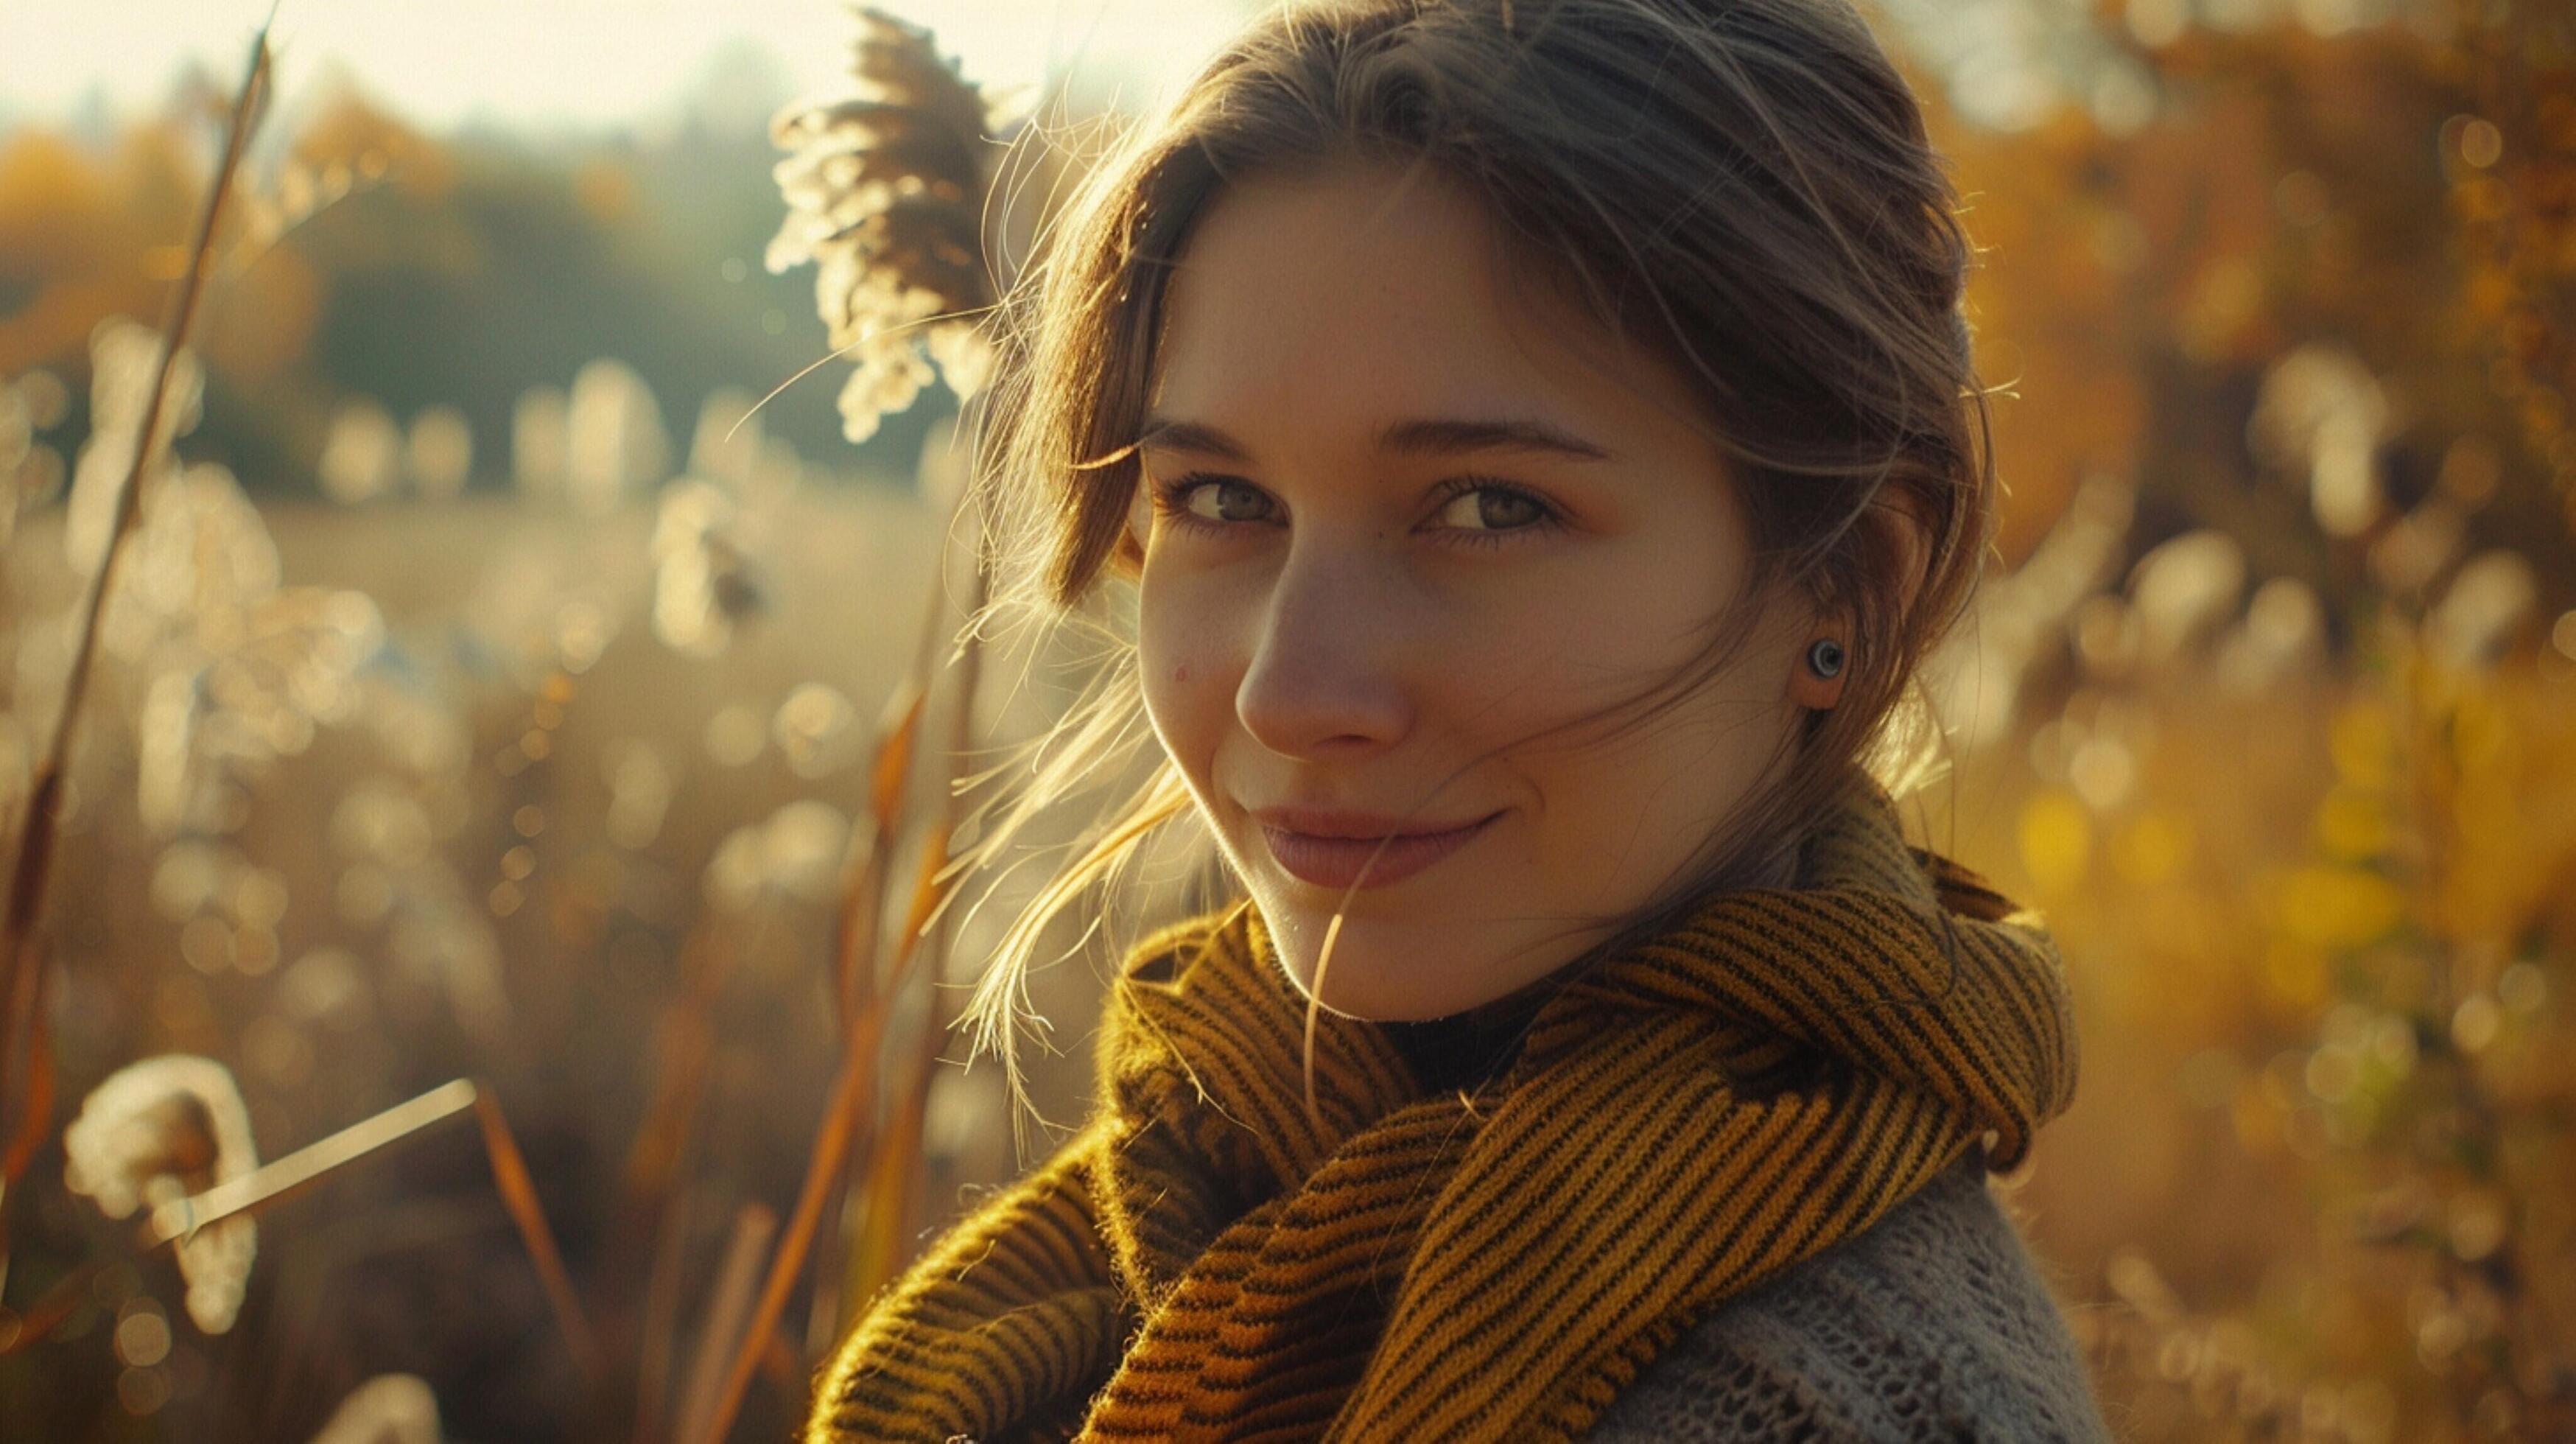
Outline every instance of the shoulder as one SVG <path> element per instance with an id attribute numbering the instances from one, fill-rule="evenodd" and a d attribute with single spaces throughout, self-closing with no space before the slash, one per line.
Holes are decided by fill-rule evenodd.
<path id="1" fill-rule="evenodd" d="M 2093 1397 L 2087 1371 L 2035 1260 L 1985 1184 L 1983 1152 L 1973 1146 L 1959 1162 L 1873 1224 L 1726 1303 L 1688 1330 L 1615 1399 L 1588 1437 L 1599 1444 L 1635 1444 L 1639 1441 L 1878 1440 L 2105 1441 L 2110 1437 Z"/>

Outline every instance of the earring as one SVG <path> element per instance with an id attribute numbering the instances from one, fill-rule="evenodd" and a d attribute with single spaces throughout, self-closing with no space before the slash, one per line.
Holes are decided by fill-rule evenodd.
<path id="1" fill-rule="evenodd" d="M 1806 659 L 1810 670 L 1822 678 L 1831 678 L 1839 674 L 1844 661 L 1844 651 L 1840 643 L 1830 637 L 1816 639 L 1809 649 Z"/>

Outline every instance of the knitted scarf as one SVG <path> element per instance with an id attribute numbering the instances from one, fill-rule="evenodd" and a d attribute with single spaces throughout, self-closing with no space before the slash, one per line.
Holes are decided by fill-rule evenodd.
<path id="1" fill-rule="evenodd" d="M 1716 894 L 1678 926 L 1577 972 L 1540 1006 L 1518 1051 L 1480 1094 L 1426 1092 L 1383 1026 L 1323 1013 L 1314 1045 L 1320 1127 L 1306 1110 L 1301 1059 L 1305 1007 L 1249 902 L 1161 930 L 1130 951 L 1107 1001 L 1099 1043 L 1103 1106 L 1048 1162 L 982 1203 L 878 1298 L 823 1371 L 807 1441 L 1576 1439 L 1645 1364 L 1722 1299 L 1870 1224 L 1982 1138 L 1995 1171 L 2021 1161 L 2035 1129 L 2072 1101 L 2076 1041 L 2055 948 L 2039 923 L 1958 863 L 1904 843 L 1887 794 L 1864 780 L 1802 850 L 1793 884 Z"/>

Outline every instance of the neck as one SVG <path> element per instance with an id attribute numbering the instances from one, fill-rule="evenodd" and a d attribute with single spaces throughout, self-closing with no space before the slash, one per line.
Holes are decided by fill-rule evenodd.
<path id="1" fill-rule="evenodd" d="M 1398 1020 L 1380 1023 L 1433 1088 L 1446 1088 L 1474 1081 L 1507 1063 L 1528 1023 L 1551 996 L 1569 981 L 1578 964 L 1568 963 L 1500 997 L 1429 1020 Z M 1725 885 L 1727 891 L 1790 887 L 1795 881 L 1798 859 L 1794 852 L 1783 852 L 1768 865 Z"/>

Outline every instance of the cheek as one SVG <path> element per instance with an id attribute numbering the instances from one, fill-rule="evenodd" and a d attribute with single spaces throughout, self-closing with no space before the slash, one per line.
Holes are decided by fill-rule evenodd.
<path id="1" fill-rule="evenodd" d="M 1705 645 L 1706 598 L 1697 595 L 1699 570 L 1627 564 L 1582 569 L 1496 605 L 1485 626 L 1462 630 L 1449 668 L 1447 710 L 1483 743 L 1541 733 L 1529 745 L 1513 749 L 1510 765 L 1529 782 L 1584 849 L 1594 846 L 1602 829 L 1625 829 L 1678 807 L 1699 808 L 1707 800 L 1691 790 L 1705 780 L 1704 759 L 1745 743 L 1737 731 L 1747 712 L 1730 679 L 1720 679 L 1711 696 L 1669 707 L 1641 725 L 1625 705 L 1662 684 Z"/>
<path id="2" fill-rule="evenodd" d="M 1148 587 L 1140 601 L 1138 617 L 1138 660 L 1141 688 L 1149 717 L 1165 747 L 1192 776 L 1203 776 L 1208 758 L 1232 710 L 1232 688 L 1226 658 L 1226 631 L 1210 608 Z"/>
<path id="3" fill-rule="evenodd" d="M 1496 737 L 1552 727 L 1594 712 L 1643 686 L 1670 658 L 1670 648 L 1652 634 L 1653 598 L 1640 598 L 1634 579 L 1607 569 L 1586 568 L 1533 579 L 1530 585 L 1501 590 L 1449 619 L 1424 680 L 1437 690 L 1436 707 L 1475 733 Z"/>

